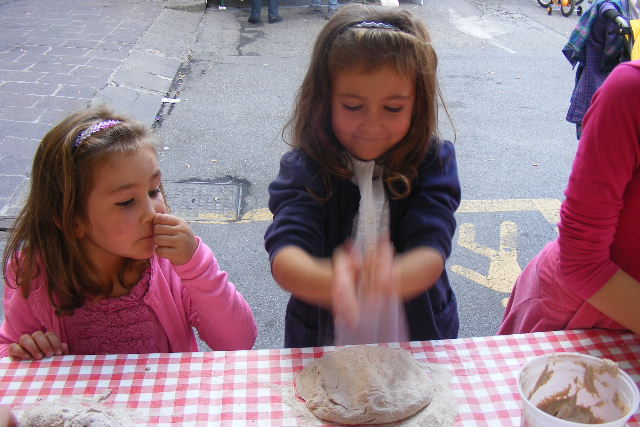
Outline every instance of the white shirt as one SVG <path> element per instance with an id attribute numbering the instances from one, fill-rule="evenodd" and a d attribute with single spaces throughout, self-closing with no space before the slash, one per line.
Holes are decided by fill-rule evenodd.
<path id="1" fill-rule="evenodd" d="M 388 198 L 387 198 L 382 177 L 382 167 L 375 164 L 375 161 L 362 161 L 350 156 L 353 173 L 352 182 L 358 186 L 360 191 L 360 202 L 359 209 L 354 219 L 353 228 L 354 244 L 361 254 L 374 247 L 379 236 L 388 234 L 390 219 Z"/>

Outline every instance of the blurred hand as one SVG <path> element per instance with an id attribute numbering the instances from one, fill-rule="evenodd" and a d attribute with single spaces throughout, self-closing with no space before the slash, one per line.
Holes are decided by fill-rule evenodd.
<path id="1" fill-rule="evenodd" d="M 358 323 L 360 315 L 357 293 L 357 289 L 362 261 L 358 252 L 353 246 L 352 242 L 349 241 L 334 251 L 332 269 L 332 308 L 334 316 L 337 320 L 345 323 L 350 328 L 355 328 Z"/>
<path id="2" fill-rule="evenodd" d="M 32 334 L 25 334 L 21 336 L 18 343 L 14 343 L 9 346 L 9 356 L 22 360 L 39 360 L 45 357 L 51 357 L 55 355 L 62 355 L 69 354 L 68 345 L 60 341 L 59 337 L 54 332 L 47 332 L 37 331 Z"/>
<path id="3" fill-rule="evenodd" d="M 0 427 L 17 427 L 18 423 L 16 418 L 14 414 L 13 414 L 7 406 L 0 405 Z"/>
<path id="4" fill-rule="evenodd" d="M 364 257 L 362 278 L 360 291 L 366 296 L 386 298 L 392 294 L 398 292 L 399 283 L 396 271 L 394 267 L 394 249 L 387 235 L 378 238 L 376 246 L 367 250 Z"/>
<path id="5" fill-rule="evenodd" d="M 373 309 L 378 309 L 385 304 L 391 295 L 399 292 L 399 283 L 394 265 L 394 251 L 392 245 L 387 236 L 381 236 L 374 247 L 369 248 L 362 258 L 351 242 L 339 248 L 334 252 L 332 285 L 334 318 L 351 329 L 356 329 L 360 323 L 361 315 L 376 315 L 368 312 Z"/>
<path id="6" fill-rule="evenodd" d="M 189 225 L 184 219 L 168 214 L 157 213 L 154 218 L 154 229 L 156 248 L 156 254 L 161 257 L 168 259 L 175 265 L 182 265 L 188 262 L 194 254 L 197 248 L 197 240 Z"/>

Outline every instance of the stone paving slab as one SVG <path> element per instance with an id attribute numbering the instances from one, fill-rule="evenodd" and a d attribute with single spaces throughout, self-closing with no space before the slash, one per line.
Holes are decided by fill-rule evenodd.
<path id="1" fill-rule="evenodd" d="M 154 122 L 177 71 L 186 59 L 206 6 L 206 0 L 105 0 L 97 1 L 75 0 L 0 0 L 0 122 L 0 229 L 8 227 L 23 203 L 35 147 L 50 128 L 70 113 L 96 103 L 106 102 L 150 125 Z"/>

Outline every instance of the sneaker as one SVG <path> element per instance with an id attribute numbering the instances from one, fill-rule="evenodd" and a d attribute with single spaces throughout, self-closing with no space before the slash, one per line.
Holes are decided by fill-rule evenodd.
<path id="1" fill-rule="evenodd" d="M 301 14 L 306 15 L 314 14 L 318 14 L 322 12 L 322 10 L 320 6 L 314 5 L 310 5 L 302 11 Z"/>
<path id="2" fill-rule="evenodd" d="M 248 22 L 254 24 L 258 24 L 260 22 L 260 18 L 255 16 L 251 16 L 248 18 Z"/>
<path id="3" fill-rule="evenodd" d="M 271 24 L 281 22 L 283 21 L 283 18 L 281 16 L 277 15 L 275 16 L 269 16 L 268 18 L 268 22 Z"/>

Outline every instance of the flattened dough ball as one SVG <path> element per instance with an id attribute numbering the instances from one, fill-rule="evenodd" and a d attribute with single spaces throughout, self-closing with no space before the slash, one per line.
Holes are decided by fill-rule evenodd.
<path id="1" fill-rule="evenodd" d="M 384 347 L 359 345 L 340 349 L 314 361 L 302 370 L 295 378 L 296 394 L 306 402 L 306 406 L 316 417 L 332 422 L 346 424 L 383 424 L 398 421 L 413 415 L 430 403 L 433 397 L 434 389 L 426 371 L 406 350 Z"/>

